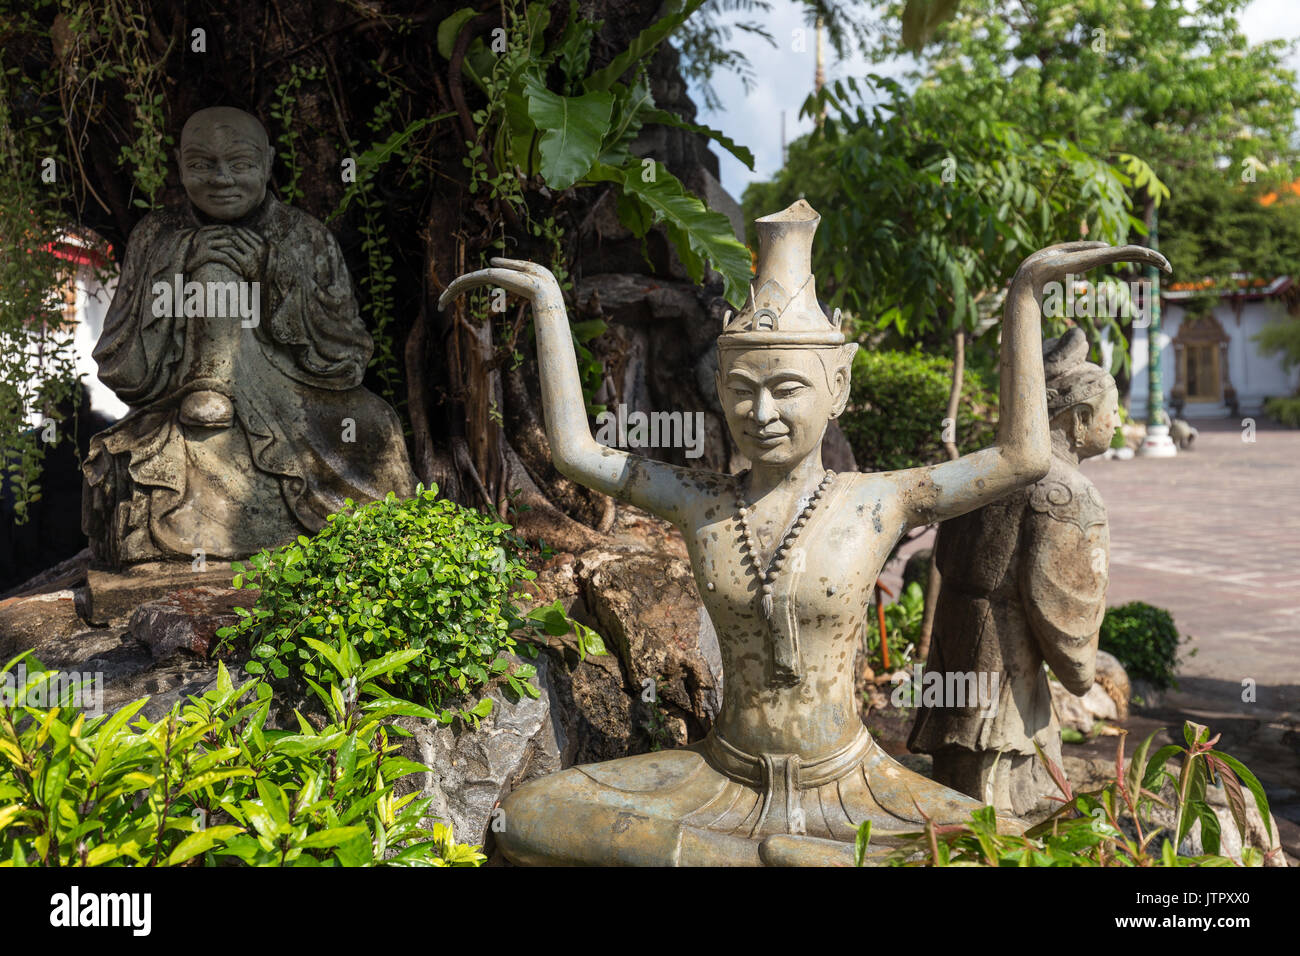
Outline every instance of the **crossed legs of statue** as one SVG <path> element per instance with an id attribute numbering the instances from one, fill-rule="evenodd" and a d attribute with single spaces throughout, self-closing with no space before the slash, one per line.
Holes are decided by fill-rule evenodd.
<path id="1" fill-rule="evenodd" d="M 576 767 L 528 782 L 502 803 L 501 827 L 493 827 L 499 848 L 510 861 L 522 865 L 634 865 L 671 866 L 852 865 L 857 826 L 866 819 L 873 823 L 868 860 L 878 860 L 893 849 L 900 834 L 922 830 L 926 816 L 939 824 L 964 822 L 980 804 L 908 770 L 882 752 L 865 733 L 857 750 L 842 760 L 803 767 L 787 758 L 763 758 L 762 780 L 739 780 L 719 769 L 718 742 L 711 738 L 689 747 Z M 1004 828 L 1019 832 L 1019 824 L 1004 819 Z"/>

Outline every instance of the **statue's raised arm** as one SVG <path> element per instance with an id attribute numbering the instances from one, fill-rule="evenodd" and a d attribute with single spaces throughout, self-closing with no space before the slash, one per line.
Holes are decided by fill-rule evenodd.
<path id="1" fill-rule="evenodd" d="M 498 286 L 530 301 L 534 313 L 545 429 L 556 469 L 570 479 L 595 490 L 644 509 L 678 525 L 683 519 L 682 509 L 687 497 L 683 493 L 681 474 L 687 470 L 597 443 L 589 426 L 572 337 L 561 291 L 553 274 L 543 266 L 527 261 L 493 258 L 492 268 L 471 272 L 454 280 L 439 298 L 440 309 L 465 290 L 486 286 Z"/>
<path id="2" fill-rule="evenodd" d="M 1038 480 L 1047 473 L 1050 463 L 1050 439 L 1042 355 L 1040 298 L 1044 284 L 1115 262 L 1143 262 L 1170 272 L 1169 263 L 1159 252 L 1136 245 L 1113 247 L 1101 242 L 1079 241 L 1050 246 L 1027 257 L 1018 268 L 1006 298 L 1002 328 L 998 427 L 995 445 L 948 462 L 897 473 L 910 526 L 925 524 L 958 516 L 1000 498 L 1015 489 Z"/>

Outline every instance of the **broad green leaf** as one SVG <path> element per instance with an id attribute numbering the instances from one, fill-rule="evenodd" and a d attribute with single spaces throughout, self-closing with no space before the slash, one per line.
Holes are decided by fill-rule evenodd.
<path id="1" fill-rule="evenodd" d="M 243 832 L 243 828 L 230 825 L 219 825 L 199 830 L 182 840 L 167 858 L 167 866 L 175 866 L 209 850 L 217 843 L 221 843 Z"/>
<path id="2" fill-rule="evenodd" d="M 688 193 L 677 179 L 661 164 L 656 161 L 646 166 L 621 169 L 597 163 L 587 178 L 617 183 L 644 206 L 655 222 L 665 223 L 692 280 L 698 282 L 703 279 L 702 263 L 705 259 L 722 275 L 725 285 L 725 297 L 736 307 L 743 306 L 752 272 L 750 251 L 737 240 L 729 220 L 722 214 L 708 209 L 698 198 Z"/>
<path id="3" fill-rule="evenodd" d="M 609 93 L 601 91 L 590 92 L 578 97 L 560 96 L 546 89 L 540 78 L 530 74 L 523 78 L 529 116 L 542 134 L 539 144 L 542 175 L 548 186 L 558 190 L 567 189 L 585 177 L 600 153 L 602 142 L 609 126 L 613 99 Z"/>
<path id="4" fill-rule="evenodd" d="M 647 55 L 684 22 L 703 4 L 706 0 L 688 0 L 683 6 L 648 27 L 632 40 L 627 49 L 615 57 L 607 66 L 588 77 L 584 84 L 587 90 L 607 90 L 629 70 L 634 64 Z"/>
<path id="5" fill-rule="evenodd" d="M 362 826 L 347 826 L 326 829 L 308 835 L 297 842 L 297 847 L 305 849 L 333 847 L 351 840 L 363 834 L 368 834 L 367 828 Z"/>
<path id="6" fill-rule="evenodd" d="M 305 637 L 304 641 L 321 655 L 338 674 L 342 679 L 350 675 L 351 671 L 347 657 L 337 649 L 322 641 L 309 637 Z"/>
<path id="7" fill-rule="evenodd" d="M 854 863 L 855 867 L 862 867 L 864 864 L 868 847 L 870 841 L 871 825 L 871 820 L 865 820 L 859 826 L 856 833 L 855 840 Z"/>
<path id="8" fill-rule="evenodd" d="M 366 703 L 362 708 L 367 714 L 374 717 L 387 718 L 397 716 L 410 716 L 428 719 L 437 719 L 437 714 L 428 708 L 411 702 L 390 698 Z"/>
<path id="9" fill-rule="evenodd" d="M 1221 752 L 1215 751 L 1209 751 L 1217 758 L 1225 763 L 1250 790 L 1265 827 L 1267 834 L 1271 842 L 1273 836 L 1269 806 L 1266 794 L 1260 782 L 1250 770 L 1237 759 Z"/>
<path id="10" fill-rule="evenodd" d="M 754 158 L 751 150 L 738 144 L 719 130 L 689 122 L 672 112 L 655 108 L 640 110 L 644 122 L 664 125 L 689 131 L 706 137 L 716 142 L 734 156 L 750 170 L 754 170 Z"/>
<path id="11" fill-rule="evenodd" d="M 457 38 L 465 25 L 478 14 L 474 8 L 467 7 L 458 10 L 440 22 L 437 29 L 436 47 L 439 53 L 445 60 L 450 60 Z"/>
<path id="12" fill-rule="evenodd" d="M 901 35 L 904 46 L 914 52 L 919 52 L 933 34 L 937 27 L 953 17 L 960 0 L 907 0 L 902 13 L 902 22 Z"/>
<path id="13" fill-rule="evenodd" d="M 421 648 L 416 648 L 390 652 L 375 660 L 365 664 L 358 675 L 358 682 L 365 682 L 376 676 L 385 675 L 421 656 L 425 650 Z"/>

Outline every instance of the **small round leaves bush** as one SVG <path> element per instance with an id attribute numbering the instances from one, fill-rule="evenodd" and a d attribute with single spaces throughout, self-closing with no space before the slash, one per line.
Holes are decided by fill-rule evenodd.
<path id="1" fill-rule="evenodd" d="M 1141 602 L 1133 602 L 1107 609 L 1100 630 L 1099 647 L 1115 656 L 1123 666 L 1131 679 L 1146 680 L 1158 690 L 1176 687 L 1175 672 L 1179 663 L 1178 648 L 1181 639 L 1171 614 L 1166 610 Z"/>
<path id="2" fill-rule="evenodd" d="M 390 674 L 385 685 L 370 690 L 440 707 L 475 693 L 497 677 L 520 692 L 537 693 L 527 680 L 534 672 L 530 665 L 512 667 L 508 655 L 517 649 L 512 632 L 522 624 L 513 602 L 521 583 L 536 576 L 524 563 L 525 547 L 508 525 L 437 496 L 437 488 L 419 489 L 412 499 L 399 500 L 394 494 L 359 508 L 350 500 L 313 538 L 301 537 L 285 547 L 255 555 L 234 579 L 235 586 L 261 589 L 255 605 L 220 636 L 251 651 L 248 672 L 284 678 L 292 671 L 320 683 L 336 679 L 328 659 L 311 646 L 316 640 L 338 650 L 351 641 L 365 659 L 416 649 L 424 652 Z M 486 697 L 467 714 L 485 716 L 491 705 Z"/>
<path id="3" fill-rule="evenodd" d="M 944 420 L 951 386 L 952 360 L 941 356 L 930 356 L 915 352 L 859 350 L 854 359 L 850 403 L 839 421 L 862 471 L 890 471 L 947 461 L 943 445 Z M 976 370 L 967 367 L 953 437 L 963 454 L 992 444 L 997 403 Z"/>

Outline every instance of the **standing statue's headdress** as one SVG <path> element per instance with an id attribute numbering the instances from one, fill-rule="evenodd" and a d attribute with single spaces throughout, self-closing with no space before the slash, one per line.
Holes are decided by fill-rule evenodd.
<path id="1" fill-rule="evenodd" d="M 1071 328 L 1059 338 L 1046 341 L 1043 346 L 1044 368 L 1048 407 L 1051 414 L 1087 401 L 1115 386 L 1114 378 L 1102 367 L 1087 360 L 1089 345 L 1083 330 L 1076 326 Z"/>
<path id="2" fill-rule="evenodd" d="M 845 341 L 840 325 L 840 310 L 829 320 L 817 301 L 811 265 L 812 240 L 821 216 L 802 198 L 781 212 L 755 220 L 759 239 L 757 268 L 746 304 L 737 315 L 728 312 L 718 342 L 718 349 L 778 347 L 830 347 L 843 345 Z"/>

